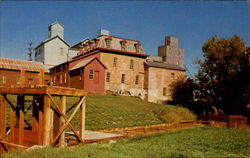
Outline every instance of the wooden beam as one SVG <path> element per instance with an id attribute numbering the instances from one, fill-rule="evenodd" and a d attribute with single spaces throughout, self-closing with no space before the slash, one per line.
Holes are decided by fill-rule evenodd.
<path id="1" fill-rule="evenodd" d="M 40 69 L 39 74 L 39 85 L 44 85 L 44 77 L 45 79 L 44 74 L 45 74 L 43 69 Z"/>
<path id="2" fill-rule="evenodd" d="M 5 137 L 6 133 L 6 105 L 7 107 L 5 99 L 1 96 L 0 97 L 0 139 L 4 137 Z"/>
<path id="3" fill-rule="evenodd" d="M 43 120 L 44 116 L 43 118 L 43 113 L 40 109 L 38 114 L 39 116 L 39 118 L 38 123 L 39 121 L 38 128 L 38 145 L 43 145 Z"/>
<path id="4" fill-rule="evenodd" d="M 52 95 L 72 96 L 86 96 L 88 93 L 86 91 L 78 89 L 62 87 L 50 86 L 42 86 L 34 88 L 25 87 L 7 88 L 1 88 L 0 90 L 0 94 L 27 94 L 31 95 L 38 94 L 47 94 L 48 92 Z"/>
<path id="5" fill-rule="evenodd" d="M 61 96 L 60 99 L 60 109 L 65 116 L 66 108 L 66 96 Z M 62 133 L 59 139 L 58 146 L 62 147 L 65 146 L 65 132 L 62 132 Z M 60 131 L 65 123 L 65 121 L 63 117 L 61 116 L 60 115 L 59 122 L 59 131 L 57 133 Z"/>
<path id="6" fill-rule="evenodd" d="M 17 100 L 18 114 L 19 112 L 18 117 L 18 143 L 19 145 L 23 145 L 24 135 L 24 110 L 23 112 L 24 108 L 24 95 L 18 95 Z"/>
<path id="7" fill-rule="evenodd" d="M 25 87 L 25 81 L 26 79 L 25 74 L 25 70 L 21 70 L 20 75 L 20 85 L 21 87 Z"/>
<path id="8" fill-rule="evenodd" d="M 43 145 L 44 145 L 48 146 L 50 143 L 50 125 L 51 127 L 50 120 L 51 115 L 50 108 L 50 101 L 48 96 L 47 95 L 43 95 L 44 100 L 43 113 L 44 111 L 43 116 Z"/>
<path id="9" fill-rule="evenodd" d="M 80 136 L 83 141 L 85 138 L 85 118 L 86 114 L 85 116 L 86 110 L 86 103 L 87 99 L 85 99 L 82 104 L 80 108 Z"/>
<path id="10" fill-rule="evenodd" d="M 12 147 L 15 147 L 27 149 L 28 147 L 22 145 L 11 143 L 4 141 L 0 140 L 0 144 L 4 144 Z"/>
<path id="11" fill-rule="evenodd" d="M 53 99 L 49 93 L 47 94 L 52 102 L 56 108 L 55 111 L 56 109 L 58 113 L 63 117 L 66 122 L 68 121 L 66 115 L 62 113 L 62 112 L 57 104 Z M 80 137 L 80 136 L 74 128 L 70 122 L 69 121 L 68 125 L 71 130 L 75 135 L 75 136 L 79 141 L 84 142 Z M 78 105 L 82 104 L 82 102 L 84 99 L 83 97 L 82 99 Z M 54 146 L 57 140 L 56 141 L 55 140 L 53 144 Z"/>
<path id="12" fill-rule="evenodd" d="M 15 131 L 14 133 L 15 123 L 15 111 L 14 113 L 13 109 L 10 109 L 10 141 L 14 143 L 15 137 L 14 139 Z"/>
<path id="13" fill-rule="evenodd" d="M 79 134 L 75 131 L 73 127 L 70 123 L 70 122 L 76 113 L 77 111 L 80 107 L 85 99 L 85 97 L 83 97 L 79 104 L 78 104 L 72 113 L 68 120 L 65 118 L 64 118 L 66 122 L 62 127 L 59 132 L 57 136 L 55 137 L 53 142 L 52 145 L 54 146 L 64 130 L 65 130 L 68 125 L 74 133 L 77 139 L 78 138 L 82 143 L 84 142 L 81 138 Z"/>

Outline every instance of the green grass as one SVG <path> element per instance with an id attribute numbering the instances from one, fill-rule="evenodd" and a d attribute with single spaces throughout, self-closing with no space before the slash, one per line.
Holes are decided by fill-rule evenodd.
<path id="1" fill-rule="evenodd" d="M 61 148 L 46 148 L 30 151 L 14 152 L 3 156 L 3 158 L 34 158 L 32 157 L 41 158 L 49 157 L 64 158 L 104 158 L 153 158 L 174 158 L 205 157 L 217 158 L 224 157 L 228 157 L 237 158 L 250 156 L 250 141 L 249 130 L 226 129 L 222 128 L 201 127 L 199 128 L 189 129 L 151 135 L 145 135 L 128 139 L 120 139 L 115 143 L 110 143 L 107 141 L 101 143 L 97 143 Z"/>
<path id="2" fill-rule="evenodd" d="M 170 105 L 156 104 L 150 103 L 143 101 L 138 98 L 134 97 L 123 96 L 105 95 L 93 94 L 89 94 L 87 99 L 86 118 L 86 129 L 94 130 L 95 129 L 101 129 L 122 127 L 135 126 L 155 124 L 168 123 L 178 121 L 192 120 L 196 119 L 194 115 L 187 109 L 175 106 Z M 67 108 L 68 108 L 80 99 L 77 97 L 67 97 Z M 73 125 L 77 129 L 79 122 L 79 110 L 76 115 L 71 122 Z M 25 116 L 30 122 L 31 118 L 31 109 Z M 13 96 L 9 96 L 10 99 L 14 104 L 16 101 Z M 56 102 L 60 102 L 58 97 L 54 97 Z M 170 120 L 169 117 L 165 117 L 169 112 Z M 30 103 L 25 105 L 26 109 Z M 71 113 L 69 111 L 68 117 Z M 32 99 L 27 97 L 26 99 Z M 181 117 L 183 116 L 189 116 L 187 117 Z M 176 117 L 178 119 L 172 119 Z"/>

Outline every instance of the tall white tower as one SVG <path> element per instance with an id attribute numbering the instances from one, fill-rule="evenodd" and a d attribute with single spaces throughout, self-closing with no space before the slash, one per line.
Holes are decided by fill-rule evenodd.
<path id="1" fill-rule="evenodd" d="M 57 36 L 57 34 L 60 38 L 64 39 L 64 27 L 61 23 L 57 22 L 56 22 L 52 24 L 48 27 L 48 37 L 49 39 L 55 37 L 53 36 Z"/>

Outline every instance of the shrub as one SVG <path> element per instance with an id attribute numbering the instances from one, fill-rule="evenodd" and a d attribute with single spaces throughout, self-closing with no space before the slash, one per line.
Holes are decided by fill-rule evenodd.
<path id="1" fill-rule="evenodd" d="M 170 108 L 159 111 L 154 111 L 154 112 L 159 119 L 167 123 L 178 122 L 183 121 L 187 121 L 196 120 L 197 118 L 197 116 L 192 112 L 188 109 L 183 107 L 180 107 L 176 108 Z"/>

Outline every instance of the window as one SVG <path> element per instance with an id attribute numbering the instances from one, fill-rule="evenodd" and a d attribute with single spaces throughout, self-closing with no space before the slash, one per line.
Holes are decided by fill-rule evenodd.
<path id="1" fill-rule="evenodd" d="M 134 44 L 134 45 L 136 53 L 139 53 L 139 45 L 140 47 L 139 43 L 138 43 Z"/>
<path id="2" fill-rule="evenodd" d="M 89 79 L 92 80 L 94 79 L 94 73 L 93 69 L 89 69 Z"/>
<path id="3" fill-rule="evenodd" d="M 122 74 L 121 81 L 121 83 L 124 83 L 125 81 L 125 74 Z"/>
<path id="4" fill-rule="evenodd" d="M 175 79 L 175 74 L 173 73 L 171 73 L 171 79 Z"/>
<path id="5" fill-rule="evenodd" d="M 105 42 L 106 42 L 106 46 L 107 48 L 111 48 L 111 39 L 106 39 Z"/>
<path id="6" fill-rule="evenodd" d="M 64 83 L 67 83 L 67 74 L 65 72 L 64 77 Z"/>
<path id="7" fill-rule="evenodd" d="M 6 77 L 7 76 L 2 76 L 2 83 L 5 84 L 7 80 Z"/>
<path id="8" fill-rule="evenodd" d="M 106 77 L 106 82 L 110 82 L 110 72 L 107 72 Z"/>
<path id="9" fill-rule="evenodd" d="M 126 41 L 122 41 L 120 42 L 121 46 L 121 50 L 125 51 L 126 45 Z"/>
<path id="10" fill-rule="evenodd" d="M 56 85 L 56 76 L 54 76 L 53 83 L 53 85 Z"/>
<path id="11" fill-rule="evenodd" d="M 62 84 L 63 77 L 61 73 L 60 78 L 60 84 Z"/>
<path id="12" fill-rule="evenodd" d="M 163 88 L 163 96 L 166 96 L 166 88 Z"/>
<path id="13" fill-rule="evenodd" d="M 138 85 L 139 83 L 139 75 L 136 75 L 135 84 Z"/>
<path id="14" fill-rule="evenodd" d="M 60 55 L 64 55 L 64 52 L 63 48 L 60 48 Z"/>
<path id="15" fill-rule="evenodd" d="M 134 67 L 134 60 L 130 60 L 130 69 L 133 69 Z"/>
<path id="16" fill-rule="evenodd" d="M 113 62 L 113 67 L 116 67 L 117 66 L 117 62 L 118 58 L 116 57 L 114 57 Z"/>

